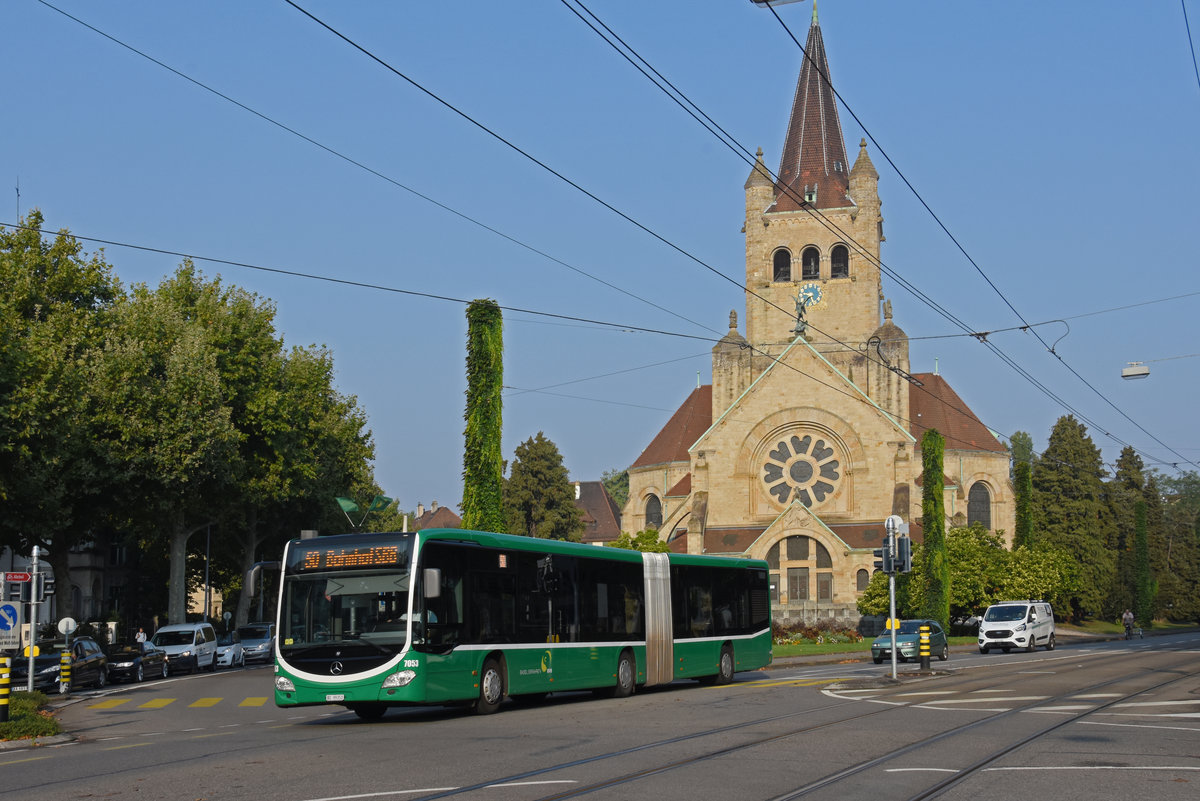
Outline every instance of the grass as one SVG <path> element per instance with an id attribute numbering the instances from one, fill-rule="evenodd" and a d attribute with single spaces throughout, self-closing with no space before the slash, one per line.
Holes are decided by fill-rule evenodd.
<path id="1" fill-rule="evenodd" d="M 9 721 L 0 724 L 0 740 L 14 740 L 55 735 L 61 732 L 58 720 L 49 712 L 43 709 L 47 699 L 44 693 L 36 691 L 32 693 L 24 692 L 13 692 L 10 697 L 9 712 Z"/>
<path id="2" fill-rule="evenodd" d="M 772 650 L 774 659 L 788 657 L 837 654 L 860 655 L 869 654 L 871 645 L 874 638 L 867 638 L 859 642 L 827 643 L 809 643 L 775 644 Z M 949 637 L 949 645 L 975 644 L 975 637 Z"/>

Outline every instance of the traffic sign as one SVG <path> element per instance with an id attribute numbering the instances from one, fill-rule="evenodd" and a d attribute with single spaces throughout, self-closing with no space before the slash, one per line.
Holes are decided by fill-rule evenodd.
<path id="1" fill-rule="evenodd" d="M 20 638 L 22 623 L 22 604 L 2 603 L 0 607 L 0 649 L 15 649 L 21 646 Z"/>
<path id="2" fill-rule="evenodd" d="M 29 572 L 5 572 L 5 582 L 30 582 L 32 577 Z"/>

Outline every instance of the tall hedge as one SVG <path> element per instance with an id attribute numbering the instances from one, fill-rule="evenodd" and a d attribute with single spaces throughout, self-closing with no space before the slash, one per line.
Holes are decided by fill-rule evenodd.
<path id="1" fill-rule="evenodd" d="M 922 523 L 923 529 L 926 578 L 926 593 L 921 616 L 939 621 L 946 630 L 949 624 L 950 590 L 950 570 L 946 543 L 944 497 L 944 438 L 934 429 L 929 429 L 923 435 L 921 445 L 923 473 Z"/>
<path id="2" fill-rule="evenodd" d="M 1015 522 L 1015 530 L 1012 543 L 1013 551 L 1022 546 L 1030 547 L 1034 546 L 1034 534 L 1032 500 L 1032 469 L 1030 463 L 1025 461 L 1016 461 L 1014 468 L 1014 488 L 1016 495 Z"/>
<path id="3" fill-rule="evenodd" d="M 506 529 L 503 504 L 502 413 L 503 355 L 501 310 L 495 301 L 489 299 L 473 300 L 467 307 L 468 333 L 466 365 L 467 372 L 466 407 L 465 414 L 462 516 L 464 528 L 504 533 Z"/>

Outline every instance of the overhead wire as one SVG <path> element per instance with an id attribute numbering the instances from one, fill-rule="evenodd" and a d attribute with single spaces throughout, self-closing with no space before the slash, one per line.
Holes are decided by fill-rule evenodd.
<path id="1" fill-rule="evenodd" d="M 767 6 L 780 25 L 821 76 L 842 106 L 849 113 L 899 177 L 946 235 L 988 285 L 1023 324 L 1028 327 L 1029 323 L 952 233 L 865 125 L 832 84 L 780 16 L 773 6 Z M 1187 459 L 1135 420 L 1090 382 L 1049 345 L 1036 331 L 1028 328 L 1050 354 L 1055 357 L 1076 378 L 1126 420 L 1152 439 L 1185 462 L 1200 468 L 1200 463 Z M 1122 441 L 1110 432 L 1105 431 L 1106 436 Z M 983 341 L 994 352 L 998 352 L 995 346 Z"/>
<path id="2" fill-rule="evenodd" d="M 154 58 L 126 44 L 104 32 L 42 0 L 39 2 L 120 45 L 136 53 L 183 78 L 213 93 L 274 125 L 279 127 L 344 160 L 428 201 L 466 220 L 482 227 L 504 238 L 567 267 L 620 292 L 632 296 L 680 319 L 711 331 L 712 329 L 635 295 L 622 288 L 605 281 L 561 261 L 474 219 L 416 191 L 375 170 L 328 147 L 283 124 L 278 122 L 190 77 Z M 612 211 L 648 233 L 654 237 L 715 273 L 738 286 L 749 294 L 755 294 L 739 282 L 732 279 L 676 245 L 672 243 L 630 217 L 530 155 L 447 103 L 367 51 L 289 0 L 284 0 L 291 5 L 341 38 L 436 100 L 485 131 L 499 139 L 507 145 L 554 174 L 558 177 Z M 428 297 L 449 300 L 460 301 L 460 299 L 449 298 L 422 293 L 417 293 L 358 282 L 343 281 L 352 285 L 396 291 Z M 622 324 L 618 327 L 633 331 L 641 331 L 679 336 L 679 334 L 641 327 Z M 617 324 L 611 324 L 563 315 L 559 315 L 562 319 L 582 321 L 605 327 L 617 327 Z M 234 264 L 238 266 L 251 266 L 238 263 L 224 261 L 216 259 L 208 259 L 215 262 Z M 278 271 L 294 275 L 304 275 L 293 271 Z M 511 311 L 528 311 L 508 306 Z M 724 132 L 729 141 L 734 141 L 728 134 Z M 778 309 L 777 305 L 768 301 L 768 303 Z M 966 410 L 957 410 L 964 413 L 971 414 Z M 186 255 L 179 252 L 172 255 Z M 708 339 L 704 337 L 694 337 L 700 339 Z M 1081 415 L 1077 415 L 1082 419 L 1086 419 Z M 271 269 L 269 268 L 255 268 L 259 269 Z"/>
<path id="3" fill-rule="evenodd" d="M 794 190 L 786 184 L 780 184 L 777 175 L 766 169 L 781 191 L 792 197 L 802 209 L 828 230 L 855 246 L 857 252 L 899 283 L 902 287 L 968 334 L 978 339 L 1019 375 L 1052 400 L 1120 444 L 1130 446 L 1125 441 L 1105 429 L 1052 390 L 1021 365 L 914 285 L 856 240 L 853 235 L 845 231 L 820 210 L 796 196 Z M 612 30 L 579 0 L 561 0 L 573 13 L 656 86 L 746 162 L 756 167 L 758 161 L 752 158 L 748 149 L 739 143 L 682 92 Z M 809 322 L 809 327 L 830 338 L 831 342 L 850 349 L 848 344 Z M 578 6 L 610 35 L 611 39 L 583 16 L 574 6 Z M 895 371 L 894 367 L 871 357 L 868 351 L 867 358 Z M 818 69 L 818 74 L 832 88 L 827 76 Z M 816 66 L 802 46 L 801 51 Z M 747 288 L 747 293 L 763 298 Z M 621 48 L 614 43 L 613 39 L 621 43 Z"/>

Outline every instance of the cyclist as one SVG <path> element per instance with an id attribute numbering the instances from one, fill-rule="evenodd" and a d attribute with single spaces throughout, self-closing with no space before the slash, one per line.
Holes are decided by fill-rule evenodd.
<path id="1" fill-rule="evenodd" d="M 1122 620 L 1125 630 L 1125 637 L 1127 640 L 1132 639 L 1133 627 L 1135 620 L 1134 614 L 1127 607 L 1122 616 Z"/>

